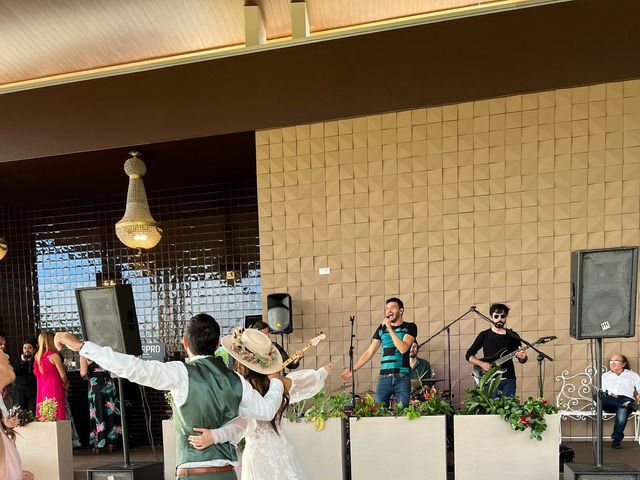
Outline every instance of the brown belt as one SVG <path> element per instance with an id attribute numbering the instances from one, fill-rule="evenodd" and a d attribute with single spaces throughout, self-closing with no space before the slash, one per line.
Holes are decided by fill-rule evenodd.
<path id="1" fill-rule="evenodd" d="M 218 467 L 214 466 L 206 467 L 184 468 L 177 468 L 176 473 L 178 475 L 196 475 L 216 473 L 220 473 L 234 470 L 234 467 L 230 465 L 226 465 Z"/>

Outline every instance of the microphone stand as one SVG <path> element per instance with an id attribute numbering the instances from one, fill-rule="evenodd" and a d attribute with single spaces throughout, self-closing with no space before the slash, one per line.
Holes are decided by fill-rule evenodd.
<path id="1" fill-rule="evenodd" d="M 543 397 L 543 389 L 542 366 L 542 362 L 546 359 L 550 361 L 555 361 L 551 357 L 540 350 L 535 346 L 526 340 L 525 340 L 512 330 L 508 328 L 504 327 L 504 329 L 508 335 L 526 345 L 538 353 L 537 357 L 538 367 L 538 393 L 539 397 Z M 490 318 L 481 313 L 480 311 L 475 312 L 483 319 L 493 325 L 495 324 Z"/>
<path id="2" fill-rule="evenodd" d="M 477 312 L 475 304 L 467 310 L 467 311 L 457 318 L 432 335 L 426 340 L 419 344 L 418 348 L 420 348 L 425 344 L 429 342 L 434 338 L 440 334 L 445 331 L 447 332 L 447 365 L 448 367 L 447 384 L 448 389 L 447 389 L 449 401 L 453 398 L 452 388 L 451 369 L 451 354 L 450 331 L 451 326 L 452 326 L 459 321 L 469 314 Z M 444 391 L 443 393 L 443 398 L 447 398 Z"/>
<path id="3" fill-rule="evenodd" d="M 345 413 L 347 414 L 347 418 L 342 420 L 342 428 L 344 443 L 345 454 L 343 457 L 343 478 L 346 480 L 351 480 L 352 477 L 351 472 L 350 430 L 349 420 L 355 409 L 356 402 L 355 393 L 355 375 L 353 374 L 354 358 L 354 341 L 355 335 L 354 330 L 355 320 L 355 316 L 351 315 L 349 320 L 351 325 L 349 356 L 349 369 L 352 373 L 351 380 L 351 397 L 350 404 L 345 405 Z"/>
<path id="4" fill-rule="evenodd" d="M 355 375 L 353 375 L 354 355 L 354 340 L 355 336 L 354 331 L 355 316 L 353 314 L 350 318 L 351 329 L 350 336 L 349 359 L 349 368 L 352 373 L 351 380 L 351 413 L 355 407 Z"/>

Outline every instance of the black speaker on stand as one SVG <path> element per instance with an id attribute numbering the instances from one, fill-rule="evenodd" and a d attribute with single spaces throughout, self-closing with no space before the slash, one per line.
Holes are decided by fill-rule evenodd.
<path id="1" fill-rule="evenodd" d="M 595 377 L 596 416 L 594 466 L 578 465 L 565 465 L 565 478 L 614 478 L 635 479 L 638 472 L 625 465 L 615 465 L 613 469 L 603 466 L 603 444 L 602 440 L 603 426 L 601 393 L 602 389 L 602 338 L 634 337 L 635 331 L 637 279 L 638 247 L 622 247 L 596 250 L 584 250 L 572 252 L 571 259 L 570 326 L 570 335 L 577 339 L 595 339 L 596 372 Z"/>
<path id="2" fill-rule="evenodd" d="M 116 352 L 138 356 L 142 355 L 142 350 L 132 289 L 131 285 L 118 285 L 109 287 L 99 287 L 76 289 L 75 293 L 79 311 L 79 318 L 84 339 L 98 344 L 102 346 L 109 346 Z M 87 470 L 87 480 L 154 480 L 163 477 L 163 465 L 159 463 L 141 462 L 131 463 L 129 458 L 128 439 L 128 432 L 126 422 L 124 392 L 122 379 L 118 378 L 124 463 L 115 463 Z"/>
<path id="3" fill-rule="evenodd" d="M 292 321 L 292 303 L 290 294 L 286 293 L 276 293 L 267 295 L 267 322 L 272 333 L 288 334 L 292 332 L 293 328 Z"/>

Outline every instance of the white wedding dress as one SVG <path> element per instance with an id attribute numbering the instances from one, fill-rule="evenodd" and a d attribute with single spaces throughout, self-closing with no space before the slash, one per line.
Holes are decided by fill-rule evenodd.
<path id="1" fill-rule="evenodd" d="M 242 437 L 246 442 L 242 457 L 241 480 L 303 480 L 307 479 L 297 459 L 294 446 L 288 439 L 280 427 L 276 433 L 270 422 L 253 420 L 237 417 L 219 429 L 213 430 L 217 443 L 228 441 L 234 444 L 238 443 Z M 317 370 L 302 370 L 289 373 L 287 377 L 293 382 L 290 391 L 290 403 L 295 403 L 312 397 L 322 389 L 328 374 L 325 368 Z"/>

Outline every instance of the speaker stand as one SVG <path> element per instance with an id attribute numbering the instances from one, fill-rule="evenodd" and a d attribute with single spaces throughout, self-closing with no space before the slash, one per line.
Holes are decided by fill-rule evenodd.
<path id="1" fill-rule="evenodd" d="M 137 462 L 133 464 L 130 461 L 128 439 L 128 432 L 125 411 L 124 387 L 122 378 L 118 377 L 122 440 L 124 463 L 115 463 L 93 468 L 87 470 L 87 478 L 90 480 L 132 479 L 139 480 L 155 480 L 163 477 L 163 464 L 158 462 Z"/>
<path id="2" fill-rule="evenodd" d="M 597 338 L 595 346 L 596 368 L 595 382 L 596 396 L 596 420 L 595 439 L 596 447 L 594 451 L 594 465 L 599 468 L 603 466 L 603 444 L 602 437 L 603 429 L 602 406 L 601 388 L 602 386 L 602 338 Z"/>

